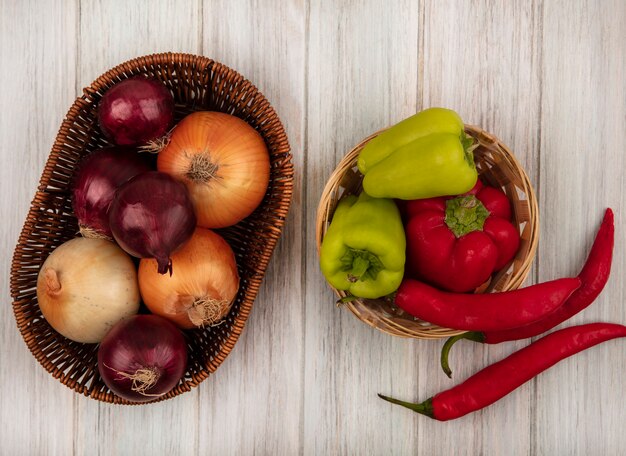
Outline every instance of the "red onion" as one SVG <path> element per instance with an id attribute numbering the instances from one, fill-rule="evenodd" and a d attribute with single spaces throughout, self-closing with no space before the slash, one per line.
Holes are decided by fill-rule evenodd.
<path id="1" fill-rule="evenodd" d="M 112 147 L 98 150 L 88 155 L 80 162 L 78 171 L 74 180 L 72 206 L 79 223 L 81 234 L 85 237 L 97 238 L 104 237 L 111 239 L 112 235 L 109 225 L 108 210 L 117 188 L 135 175 L 151 170 L 146 160 L 134 151 L 118 147 Z"/>
<path id="2" fill-rule="evenodd" d="M 172 274 L 172 264 L 170 255 L 184 244 L 192 235 L 196 225 L 196 218 L 188 192 L 184 184 L 164 173 L 153 171 L 134 176 L 117 190 L 109 211 L 109 222 L 114 239 L 127 253 L 140 258 L 156 258 L 158 265 L 158 272 L 163 275 L 168 271 Z"/>
<path id="3" fill-rule="evenodd" d="M 151 79 L 139 76 L 118 83 L 105 93 L 98 105 L 98 120 L 103 133 L 117 144 L 122 145 L 133 145 L 142 144 L 160 137 L 166 133 L 173 119 L 174 103 L 172 95 L 162 83 L 155 79 Z"/>
<path id="4" fill-rule="evenodd" d="M 166 319 L 155 315 L 135 315 L 120 321 L 104 337 L 98 349 L 98 369 L 105 384 L 117 395 L 130 401 L 145 402 L 153 400 L 165 394 L 175 387 L 184 374 L 187 362 L 187 346 L 181 331 Z"/>

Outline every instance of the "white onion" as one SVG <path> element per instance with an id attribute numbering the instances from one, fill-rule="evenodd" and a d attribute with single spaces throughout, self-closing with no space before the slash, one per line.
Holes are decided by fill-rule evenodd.
<path id="1" fill-rule="evenodd" d="M 102 239 L 75 238 L 63 244 L 53 251 L 44 263 L 39 273 L 37 285 L 37 294 L 39 305 L 44 317 L 55 330 L 67 338 L 81 343 L 95 343 L 100 341 L 112 326 L 123 318 L 137 313 L 140 301 L 135 265 L 128 255 L 112 242 Z"/>

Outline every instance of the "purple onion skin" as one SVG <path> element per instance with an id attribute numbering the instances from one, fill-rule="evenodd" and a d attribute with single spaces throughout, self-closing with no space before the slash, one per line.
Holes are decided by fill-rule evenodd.
<path id="1" fill-rule="evenodd" d="M 148 161 L 134 150 L 121 147 L 109 147 L 97 150 L 83 158 L 79 165 L 73 184 L 72 203 L 73 210 L 81 227 L 93 230 L 99 234 L 111 238 L 112 234 L 109 225 L 108 210 L 118 187 L 136 175 L 151 170 Z"/>
<path id="2" fill-rule="evenodd" d="M 133 402 L 145 402 L 154 400 L 168 392 L 175 387 L 183 376 L 187 365 L 187 347 L 184 337 L 179 329 L 165 318 L 154 315 L 135 315 L 125 319 L 114 325 L 101 342 L 98 351 L 98 369 L 105 384 L 118 396 Z M 141 392 L 137 391 L 137 381 L 129 377 L 141 370 L 150 370 L 156 373 L 156 382 L 150 387 Z"/>
<path id="3" fill-rule="evenodd" d="M 139 76 L 129 79 L 116 84 L 105 93 L 98 105 L 98 119 L 101 129 L 106 136 L 119 145 L 138 145 L 162 137 L 167 131 L 173 120 L 174 102 L 172 95 L 164 85 L 158 80 Z"/>
<path id="4" fill-rule="evenodd" d="M 133 177 L 117 190 L 109 211 L 109 221 L 114 240 L 130 255 L 141 258 L 156 258 L 158 265 L 158 272 L 164 274 L 169 271 L 171 276 L 173 266 L 169 256 L 184 244 L 193 234 L 196 224 L 196 218 L 186 186 L 165 173 L 150 171 Z"/>

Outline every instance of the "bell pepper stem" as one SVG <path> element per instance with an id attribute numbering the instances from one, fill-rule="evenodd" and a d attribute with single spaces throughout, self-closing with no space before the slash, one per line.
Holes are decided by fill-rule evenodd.
<path id="1" fill-rule="evenodd" d="M 445 219 L 445 223 L 457 238 L 461 237 L 471 232 L 482 230 L 486 219 L 489 217 L 490 213 L 485 207 L 480 200 L 473 195 L 467 195 L 450 199 L 446 201 Z"/>
<path id="2" fill-rule="evenodd" d="M 353 265 L 349 280 L 352 282 L 355 282 L 361 279 L 362 276 L 366 273 L 370 266 L 370 261 L 362 256 L 356 256 L 353 261 Z"/>
<path id="3" fill-rule="evenodd" d="M 484 342 L 484 335 L 482 332 L 472 331 L 450 337 L 445 343 L 442 349 L 440 362 L 443 370 L 446 375 L 450 378 L 452 378 L 452 372 L 449 366 L 449 353 L 453 345 L 458 341 L 464 339 L 471 340 L 477 342 Z"/>
<path id="4" fill-rule="evenodd" d="M 475 149 L 479 148 L 479 144 L 472 136 L 468 135 L 463 131 L 460 136 L 460 140 L 464 149 L 465 157 L 466 162 L 472 167 L 475 167 L 473 153 Z"/>
<path id="5" fill-rule="evenodd" d="M 400 405 L 411 410 L 434 419 L 434 415 L 432 403 L 432 398 L 430 398 L 425 401 L 421 403 L 412 403 L 403 401 L 380 394 L 377 395 L 384 400 L 394 404 Z"/>
<path id="6" fill-rule="evenodd" d="M 347 280 L 352 283 L 359 281 L 363 281 L 368 279 L 372 280 L 376 280 L 378 274 L 384 267 L 382 263 L 378 257 L 369 251 L 348 248 L 346 252 L 341 259 L 343 269 L 347 274 Z"/>

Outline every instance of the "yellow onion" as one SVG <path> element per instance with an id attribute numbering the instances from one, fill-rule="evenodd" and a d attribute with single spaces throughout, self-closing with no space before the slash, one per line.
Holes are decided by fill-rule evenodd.
<path id="1" fill-rule="evenodd" d="M 172 254 L 172 261 L 176 265 L 171 275 L 159 274 L 157 261 L 153 259 L 141 259 L 139 269 L 139 287 L 143 301 L 152 313 L 168 318 L 182 328 L 188 329 L 217 323 L 226 316 L 231 307 L 239 286 L 239 278 L 234 254 L 228 243 L 216 233 L 208 229 L 197 227 L 189 241 L 180 249 Z"/>
<path id="2" fill-rule="evenodd" d="M 239 118 L 224 113 L 203 111 L 193 113 L 184 118 L 175 128 L 166 147 L 160 151 L 157 161 L 157 169 L 168 174 L 181 181 L 187 186 L 193 203 L 199 226 L 210 228 L 220 228 L 235 224 L 252 213 L 261 202 L 268 186 L 270 165 L 268 152 L 263 139 L 256 130 Z"/>
<path id="3" fill-rule="evenodd" d="M 115 244 L 105 239 L 76 238 L 62 244 L 49 255 L 40 270 L 37 283 L 37 297 L 43 316 L 54 329 L 66 338 L 83 343 L 95 343 L 100 341 L 112 326 L 123 318 L 137 313 L 140 302 L 136 270 L 131 258 Z"/>

